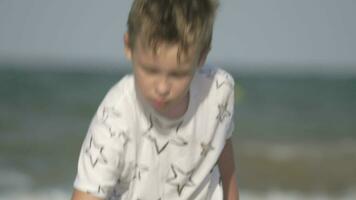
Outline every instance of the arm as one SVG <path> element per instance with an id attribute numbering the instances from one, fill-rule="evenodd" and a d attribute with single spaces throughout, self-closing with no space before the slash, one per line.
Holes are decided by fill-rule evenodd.
<path id="1" fill-rule="evenodd" d="M 219 158 L 218 163 L 219 168 L 222 179 L 223 188 L 224 194 L 224 200 L 239 200 L 239 194 L 237 182 L 236 177 L 234 162 L 233 149 L 231 142 L 231 139 L 227 139 L 225 146 Z"/>
<path id="2" fill-rule="evenodd" d="M 73 194 L 71 200 L 102 200 L 102 199 L 95 197 L 87 193 L 74 189 Z"/>

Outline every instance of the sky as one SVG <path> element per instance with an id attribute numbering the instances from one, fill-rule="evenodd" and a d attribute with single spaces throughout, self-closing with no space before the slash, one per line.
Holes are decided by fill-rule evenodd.
<path id="1" fill-rule="evenodd" d="M 215 28 L 212 50 L 208 58 L 209 63 L 226 64 L 233 68 L 237 66 L 246 66 L 254 70 L 269 70 L 271 66 L 277 66 L 286 70 L 327 70 L 337 72 L 356 73 L 356 0 L 221 0 Z M 126 22 L 131 0 L 1 0 L 0 5 L 0 61 L 7 62 L 32 63 L 39 62 L 123 63 L 128 61 L 124 58 L 122 37 L 126 29 Z"/>

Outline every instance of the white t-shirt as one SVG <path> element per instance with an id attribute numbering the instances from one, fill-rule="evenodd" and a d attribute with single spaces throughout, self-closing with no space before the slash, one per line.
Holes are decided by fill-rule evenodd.
<path id="1" fill-rule="evenodd" d="M 228 73 L 220 69 L 203 69 L 195 74 L 189 90 L 189 101 L 188 110 L 181 118 L 173 120 L 161 116 L 145 103 L 136 92 L 135 88 L 134 77 L 130 75 L 125 76 L 114 86 L 110 90 L 99 107 L 92 121 L 82 146 L 79 159 L 77 176 L 74 183 L 75 188 L 101 198 L 108 199 L 135 200 L 177 200 L 183 199 L 206 200 L 223 200 L 223 194 L 217 162 L 225 143 L 226 139 L 230 138 L 234 127 L 233 115 L 234 105 L 234 80 Z"/>

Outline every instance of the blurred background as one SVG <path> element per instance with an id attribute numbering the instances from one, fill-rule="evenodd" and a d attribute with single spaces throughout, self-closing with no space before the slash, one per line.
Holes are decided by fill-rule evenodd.
<path id="1" fill-rule="evenodd" d="M 306 199 L 347 200 L 356 199 L 356 33 L 356 1 L 348 0 L 222 0 L 215 27 L 213 47 L 207 63 L 212 66 L 220 66 L 233 74 L 237 83 L 236 90 L 236 129 L 233 138 L 242 200 L 273 199 L 293 200 Z M 79 150 L 91 119 L 99 104 L 109 88 L 126 73 L 130 73 L 130 64 L 124 59 L 122 38 L 126 28 L 126 20 L 131 1 L 59 0 L 0 0 L 0 200 L 40 199 L 69 199 L 75 174 Z"/>

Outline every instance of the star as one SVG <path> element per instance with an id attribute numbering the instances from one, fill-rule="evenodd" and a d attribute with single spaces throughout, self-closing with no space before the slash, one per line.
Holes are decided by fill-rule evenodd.
<path id="1" fill-rule="evenodd" d="M 114 117 L 118 118 L 121 117 L 121 113 L 114 108 L 112 107 L 104 107 L 102 110 L 102 121 L 105 122 L 106 122 L 106 120 L 110 117 Z"/>
<path id="2" fill-rule="evenodd" d="M 150 114 L 149 119 L 149 125 L 147 129 L 144 133 L 143 135 L 145 135 L 150 132 L 153 127 L 153 124 L 152 117 Z"/>
<path id="3" fill-rule="evenodd" d="M 216 88 L 218 89 L 224 85 L 226 85 L 232 89 L 234 88 L 233 81 L 233 80 L 230 75 L 226 74 L 225 75 L 225 80 L 219 81 L 220 80 L 216 80 Z"/>
<path id="4" fill-rule="evenodd" d="M 105 127 L 108 131 L 110 138 L 117 138 L 122 142 L 124 147 L 125 147 L 127 143 L 131 140 L 127 133 L 126 132 L 122 130 L 118 131 L 113 129 L 110 125 L 106 124 L 104 124 Z"/>
<path id="5" fill-rule="evenodd" d="M 209 151 L 214 150 L 214 149 L 211 145 L 211 143 L 206 143 L 208 144 L 202 143 L 201 144 L 202 151 L 200 155 L 202 156 L 206 156 L 207 155 Z"/>
<path id="6" fill-rule="evenodd" d="M 179 146 L 184 146 L 188 144 L 188 143 L 184 138 L 177 136 L 179 137 L 176 137 L 170 140 L 171 143 L 176 145 Z"/>
<path id="7" fill-rule="evenodd" d="M 118 136 L 119 139 L 123 142 L 123 146 L 126 147 L 127 144 L 130 140 L 129 136 L 125 133 L 127 132 L 121 131 Z"/>
<path id="8" fill-rule="evenodd" d="M 127 144 L 130 140 L 131 140 L 127 133 L 124 131 L 115 131 L 109 127 L 108 128 L 110 135 L 111 138 L 118 138 L 122 143 L 125 148 Z"/>
<path id="9" fill-rule="evenodd" d="M 86 150 L 85 152 L 89 157 L 90 158 L 90 162 L 93 168 L 95 168 L 96 164 L 99 163 L 107 164 L 107 160 L 103 154 L 104 146 L 102 146 L 98 144 L 94 141 L 93 137 L 91 137 L 90 140 L 89 146 Z"/>
<path id="10" fill-rule="evenodd" d="M 108 126 L 110 125 L 104 124 L 107 129 L 109 132 L 111 138 L 116 137 L 116 133 L 117 134 L 112 128 L 113 127 Z"/>
<path id="11" fill-rule="evenodd" d="M 124 130 L 117 131 L 113 129 L 113 128 L 108 125 L 105 125 L 105 126 L 108 130 L 110 134 L 111 139 L 112 138 L 117 137 L 121 139 L 126 142 L 131 139 L 129 137 Z"/>
<path id="12" fill-rule="evenodd" d="M 156 138 L 152 137 L 154 136 L 147 135 L 146 137 L 154 144 L 157 154 L 159 154 L 166 148 L 169 143 L 169 141 L 168 141 L 163 145 L 160 147 L 159 146 Z"/>
<path id="13" fill-rule="evenodd" d="M 98 188 L 98 189 L 97 193 L 100 194 L 105 194 L 106 192 L 106 191 L 103 187 L 99 185 Z"/>
<path id="14" fill-rule="evenodd" d="M 177 191 L 179 197 L 186 186 L 194 186 L 194 183 L 192 182 L 192 178 L 194 171 L 195 170 L 193 170 L 186 172 L 180 169 L 172 164 L 171 166 L 171 170 L 173 174 L 173 177 L 168 178 L 167 181 L 170 184 L 174 186 L 177 186 Z"/>
<path id="15" fill-rule="evenodd" d="M 217 116 L 217 119 L 221 122 L 227 117 L 231 116 L 231 114 L 227 109 L 227 102 L 224 104 L 219 104 L 218 106 L 219 112 Z"/>
<path id="16" fill-rule="evenodd" d="M 178 125 L 176 129 L 176 132 L 177 134 L 180 128 L 183 123 L 183 121 L 181 121 Z"/>
<path id="17" fill-rule="evenodd" d="M 129 139 L 129 138 L 124 131 L 117 131 L 110 125 L 113 124 L 113 121 L 108 121 L 109 117 L 113 116 L 116 117 L 120 117 L 121 115 L 120 113 L 113 108 L 104 107 L 103 109 L 103 113 L 102 120 L 103 124 L 108 131 L 110 135 L 111 139 L 112 138 L 119 136 L 117 137 L 124 137 L 125 145 Z"/>
<path id="18" fill-rule="evenodd" d="M 223 85 L 225 84 L 225 81 L 222 81 L 220 84 L 218 80 L 216 80 L 216 88 L 218 89 Z"/>
<path id="19" fill-rule="evenodd" d="M 106 121 L 109 116 L 109 115 L 106 108 L 105 106 L 102 110 L 102 121 L 105 122 L 106 122 Z"/>

